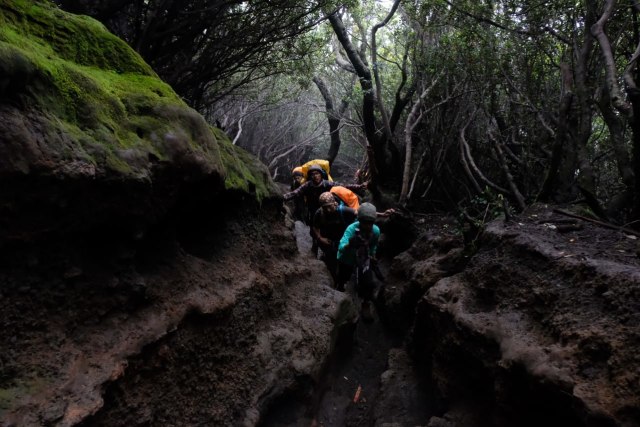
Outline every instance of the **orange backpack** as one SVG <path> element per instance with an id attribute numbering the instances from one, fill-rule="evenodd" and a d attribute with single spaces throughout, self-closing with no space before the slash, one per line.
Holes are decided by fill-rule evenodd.
<path id="1" fill-rule="evenodd" d="M 331 194 L 332 193 L 340 199 L 343 203 L 345 205 L 353 209 L 357 210 L 360 204 L 358 196 L 352 191 L 344 187 L 340 186 L 333 186 L 330 190 Z"/>

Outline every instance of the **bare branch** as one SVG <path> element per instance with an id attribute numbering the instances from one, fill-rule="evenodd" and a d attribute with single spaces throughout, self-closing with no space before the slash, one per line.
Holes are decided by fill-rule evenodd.
<path id="1" fill-rule="evenodd" d="M 337 156 L 341 143 L 339 128 L 341 118 L 339 113 L 335 111 L 332 97 L 326 84 L 321 78 L 314 76 L 312 80 L 316 85 L 325 101 L 325 106 L 329 127 L 331 142 L 328 154 L 327 159 L 331 165 Z"/>
<path id="2" fill-rule="evenodd" d="M 466 163 L 469 165 L 466 167 L 471 169 L 467 172 L 470 174 L 472 170 L 478 178 L 486 185 L 498 192 L 505 194 L 509 194 L 508 190 L 494 183 L 486 177 L 478 167 L 475 162 L 473 157 L 469 146 L 467 142 L 464 134 L 467 127 L 471 121 L 473 116 L 465 126 L 464 126 L 460 133 L 460 140 L 462 147 L 463 151 L 463 155 L 466 156 Z M 480 194 L 482 191 L 477 183 L 474 178 L 472 182 Z"/>
<path id="3" fill-rule="evenodd" d="M 407 196 L 408 201 L 410 199 L 414 189 L 417 178 L 417 177 L 428 152 L 429 148 L 428 144 L 424 150 L 421 156 L 413 176 L 410 187 Z M 429 187 L 432 184 L 430 183 Z M 433 180 L 430 181 L 433 182 Z"/>
<path id="4" fill-rule="evenodd" d="M 245 114 L 248 107 L 246 106 L 242 106 L 241 109 L 240 113 L 240 117 L 238 120 L 238 131 L 235 136 L 232 142 L 233 145 L 236 145 L 238 140 L 240 137 L 242 133 L 243 128 L 242 127 L 244 117 L 245 119 Z"/>
<path id="5" fill-rule="evenodd" d="M 503 152 L 500 142 L 496 139 L 491 130 L 489 130 L 488 135 L 494 144 L 495 149 L 497 154 L 500 166 L 508 183 L 511 190 L 511 194 L 516 200 L 520 209 L 523 210 L 526 208 L 526 204 L 524 198 L 519 190 L 511 172 L 508 166 L 507 161 Z"/>
<path id="6" fill-rule="evenodd" d="M 405 160 L 402 184 L 399 202 L 402 204 L 406 204 L 409 188 L 409 181 L 411 170 L 411 163 L 413 143 L 412 138 L 413 132 L 423 115 L 424 114 L 418 114 L 422 105 L 424 100 L 434 87 L 441 76 L 437 76 L 432 82 L 430 86 L 424 90 L 412 108 L 407 119 L 405 126 Z"/>
<path id="7" fill-rule="evenodd" d="M 348 60 L 344 58 L 342 51 L 336 42 L 332 43 L 335 56 L 336 63 L 340 68 L 353 74 L 356 74 L 356 71 L 354 67 Z"/>
<path id="8" fill-rule="evenodd" d="M 460 157 L 463 168 L 469 180 L 478 194 L 482 193 L 482 190 L 479 185 L 471 171 L 469 163 L 467 160 L 467 152 L 468 146 L 466 141 L 465 134 L 467 128 L 472 121 L 477 111 L 474 111 L 470 116 L 467 122 L 461 129 L 459 134 L 460 138 L 459 149 L 460 147 Z"/>
<path id="9" fill-rule="evenodd" d="M 389 12 L 383 21 L 373 26 L 371 33 L 371 60 L 375 82 L 376 92 L 376 101 L 381 114 L 385 133 L 387 140 L 391 141 L 393 137 L 390 125 L 389 116 L 384 105 L 382 98 L 382 85 L 379 73 L 376 35 L 377 31 L 388 23 L 395 13 L 400 3 L 400 0 L 395 0 Z"/>
<path id="10" fill-rule="evenodd" d="M 637 89 L 636 83 L 633 77 L 632 72 L 637 62 L 640 57 L 640 43 L 639 43 L 623 74 L 625 82 L 628 88 L 633 89 Z"/>

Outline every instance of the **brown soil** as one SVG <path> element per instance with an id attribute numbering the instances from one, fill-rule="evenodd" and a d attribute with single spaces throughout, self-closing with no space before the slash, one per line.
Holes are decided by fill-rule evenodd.
<path id="1" fill-rule="evenodd" d="M 446 238 L 439 237 L 440 253 L 409 268 L 409 276 L 428 290 L 420 302 L 414 326 L 413 347 L 435 387 L 444 418 L 434 419 L 434 425 L 533 426 L 543 425 L 640 426 L 640 357 L 637 350 L 640 343 L 640 262 L 636 254 L 637 240 L 626 234 L 581 221 L 576 231 L 559 232 L 557 227 L 568 219 L 555 213 L 548 206 L 536 206 L 509 222 L 493 221 L 476 243 L 479 249 L 462 272 L 455 274 L 442 273 L 442 266 L 457 264 L 461 253 L 455 248 L 447 249 Z"/>
<path id="2" fill-rule="evenodd" d="M 329 356 L 337 331 L 353 314 L 349 299 L 331 289 L 322 262 L 310 260 L 300 264 L 291 231 L 284 227 L 276 205 L 258 211 L 241 209 L 177 224 L 163 224 L 125 245 L 111 233 L 39 246 L 39 250 L 11 248 L 12 258 L 3 257 L 0 304 L 2 335 L 0 417 L 2 425 L 134 425 L 255 424 L 272 401 L 288 389 L 307 394 Z"/>

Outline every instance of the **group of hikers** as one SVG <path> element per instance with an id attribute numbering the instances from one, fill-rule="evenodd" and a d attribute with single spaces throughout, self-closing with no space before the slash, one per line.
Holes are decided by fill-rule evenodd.
<path id="1" fill-rule="evenodd" d="M 362 301 L 361 310 L 362 320 L 373 321 L 371 309 L 375 286 L 373 278 L 374 274 L 378 275 L 376 253 L 381 230 L 375 223 L 377 217 L 390 216 L 393 208 L 379 214 L 372 203 L 359 203 L 359 198 L 354 192 L 366 190 L 368 184 L 339 184 L 331 179 L 327 160 L 316 160 L 293 169 L 291 191 L 283 195 L 286 201 L 291 200 L 295 202 L 294 217 L 301 219 L 309 226 L 312 240 L 312 254 L 317 257 L 319 248 L 322 252 L 322 258 L 330 272 L 336 289 L 342 292 L 355 271 L 355 290 Z"/>

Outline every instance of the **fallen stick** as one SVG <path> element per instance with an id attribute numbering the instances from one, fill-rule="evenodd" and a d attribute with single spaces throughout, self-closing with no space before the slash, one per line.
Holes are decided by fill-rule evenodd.
<path id="1" fill-rule="evenodd" d="M 537 223 L 540 224 L 548 223 L 557 224 L 575 224 L 577 223 L 577 219 L 569 218 L 561 218 L 559 219 L 550 219 L 538 220 Z"/>
<path id="2" fill-rule="evenodd" d="M 553 212 L 556 213 L 596 224 L 605 228 L 611 229 L 635 236 L 640 237 L 640 232 L 601 221 L 586 217 L 578 215 L 559 209 L 553 209 Z"/>
<path id="3" fill-rule="evenodd" d="M 361 385 L 358 385 L 353 401 L 355 403 L 359 402 L 360 396 L 362 389 Z"/>

